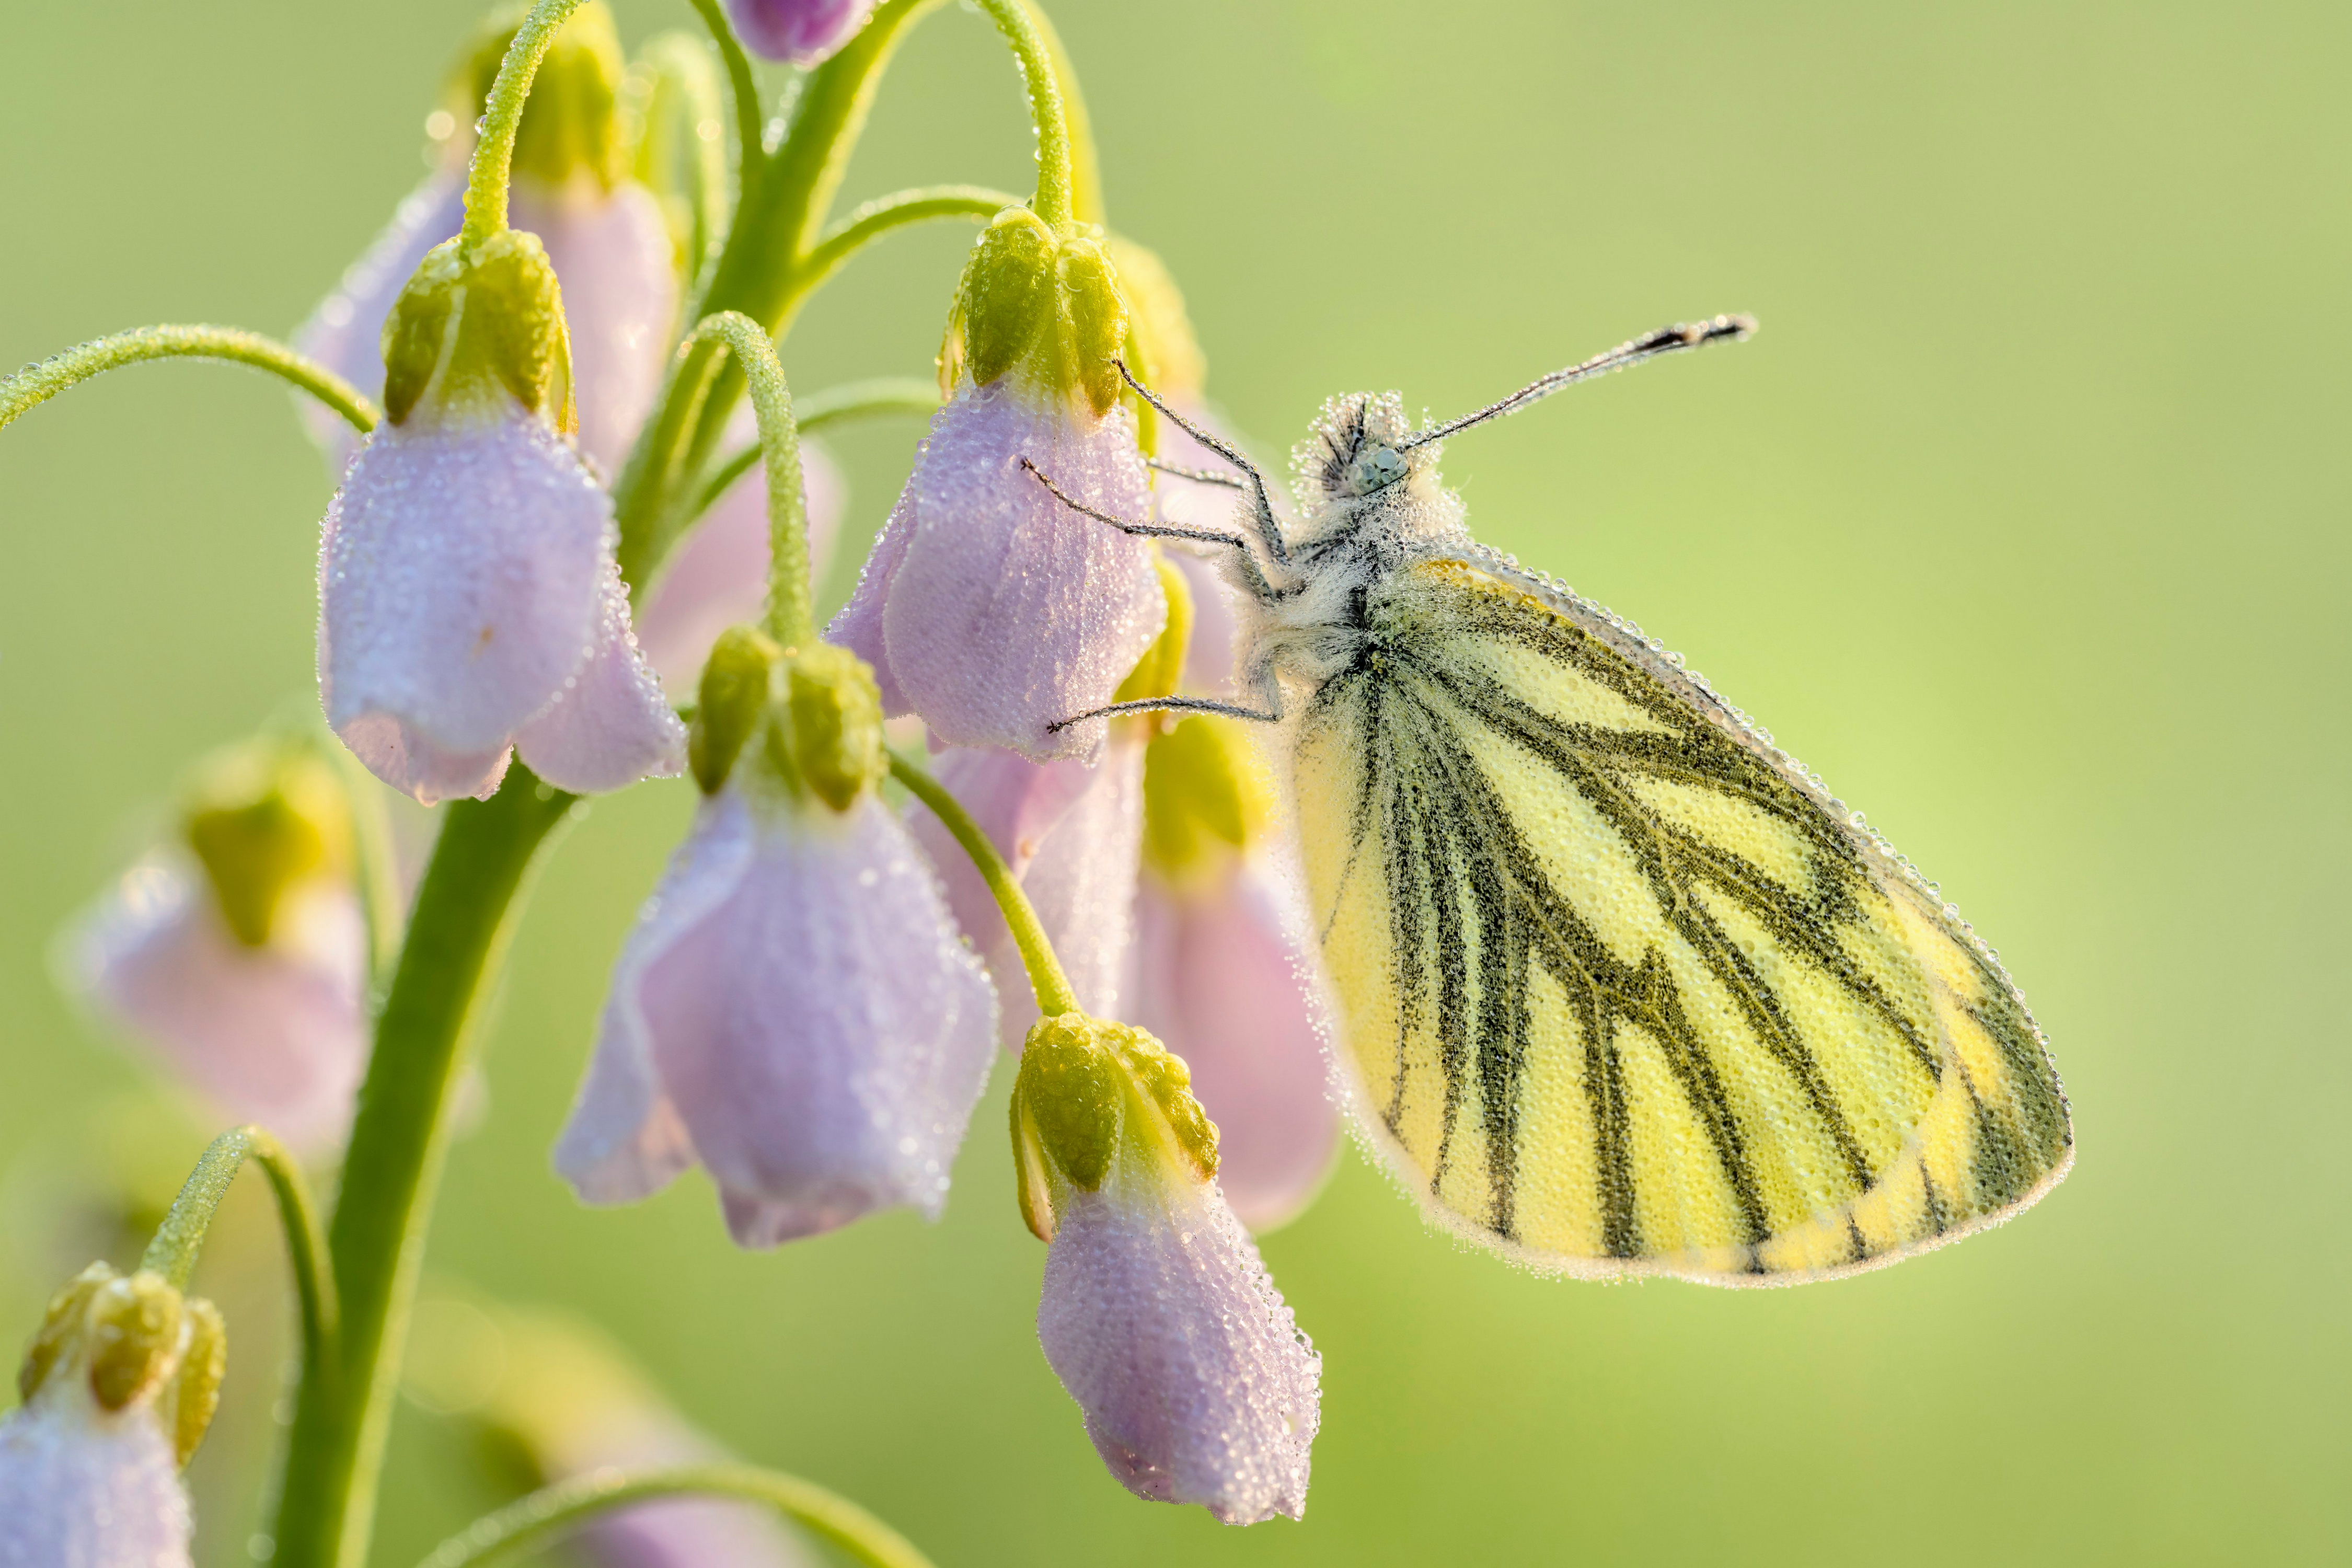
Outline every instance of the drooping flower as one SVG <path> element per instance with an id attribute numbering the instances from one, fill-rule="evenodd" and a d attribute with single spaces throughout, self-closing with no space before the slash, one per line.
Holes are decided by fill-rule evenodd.
<path id="1" fill-rule="evenodd" d="M 67 981 L 152 1048 L 169 1068 L 230 1120 L 259 1121 L 299 1148 L 331 1144 L 346 1125 L 364 1061 L 367 934 L 354 883 L 347 799 L 332 769 L 305 745 L 259 742 L 222 753 L 201 772 L 174 844 L 152 853 L 126 873 L 81 922 L 63 954 Z"/>
<path id="2" fill-rule="evenodd" d="M 767 490 L 763 469 L 756 463 L 713 503 L 677 545 L 645 598 L 636 620 L 640 647 L 670 693 L 691 694 L 716 638 L 730 626 L 756 620 L 767 593 L 771 548 Z M 846 483 L 837 467 L 815 443 L 804 440 L 800 447 L 812 581 L 822 584 L 846 500 Z M 730 425 L 730 440 L 747 443 L 754 434 L 751 408 L 744 406 Z"/>
<path id="3" fill-rule="evenodd" d="M 766 59 L 812 67 L 832 55 L 864 26 L 877 0 L 726 0 L 727 14 L 745 48 Z"/>
<path id="4" fill-rule="evenodd" d="M 819 645 L 788 654 L 745 628 L 722 637 L 705 673 L 696 723 L 695 770 L 707 799 L 618 962 L 591 1068 L 556 1152 L 556 1166 L 587 1202 L 641 1199 L 698 1160 L 719 1186 L 730 1231 L 742 1246 L 765 1246 L 833 1228 L 876 1210 L 902 1205 L 936 1216 L 946 1197 L 950 1168 L 994 1054 L 994 996 L 984 971 L 953 931 L 932 868 L 873 787 L 886 765 L 873 676 L 845 651 Z"/>
<path id="5" fill-rule="evenodd" d="M 1013 750 L 1037 763 L 1097 754 L 1107 734 L 1102 721 L 1055 727 L 1105 704 L 1164 626 L 1167 606 L 1143 542 L 1075 510 L 1049 489 L 1113 516 L 1141 521 L 1150 501 L 1144 470 L 1113 359 L 1125 331 L 1124 307 L 1101 243 L 1086 236 L 1060 237 L 1024 208 L 1001 214 L 977 247 L 964 277 L 944 359 L 954 396 L 935 416 L 908 480 L 828 639 L 856 650 L 875 668 L 888 714 L 914 711 L 945 742 Z"/>
<path id="6" fill-rule="evenodd" d="M 510 189 L 510 225 L 539 237 L 561 285 L 576 404 L 578 446 L 608 479 L 616 473 L 657 392 L 679 305 L 679 283 L 671 237 L 658 200 L 625 168 L 615 106 L 624 68 L 610 11 L 591 0 L 560 30 L 539 70 L 517 137 Z M 371 395 L 385 382 L 380 337 L 394 303 L 429 250 L 459 233 L 470 137 L 456 133 L 446 142 L 442 163 L 398 208 L 394 220 L 296 334 L 296 346 Z M 515 28 L 511 19 L 486 27 L 451 74 L 445 111 L 452 125 L 472 125 Z M 340 475 L 358 443 L 349 425 L 308 399 L 303 416 Z"/>
<path id="7" fill-rule="evenodd" d="M 331 726 L 375 774 L 422 801 L 495 792 L 513 747 L 547 782 L 575 792 L 604 791 L 677 767 L 685 734 L 635 646 L 617 564 L 612 502 L 555 424 L 569 405 L 558 289 L 541 247 L 532 237 L 508 229 L 470 248 L 456 239 L 432 251 L 404 291 L 387 327 L 386 422 L 369 436 L 330 507 L 321 535 L 319 658 L 321 695 Z"/>
<path id="8" fill-rule="evenodd" d="M 209 1302 L 184 1296 L 158 1276 L 142 1271 L 124 1278 L 102 1263 L 93 1265 L 55 1295 L 18 1376 L 24 1404 L 0 1419 L 0 1568 L 183 1568 L 190 1562 L 191 1509 L 178 1472 L 203 1436 L 217 1402 L 226 1348 L 219 1315 Z"/>
<path id="9" fill-rule="evenodd" d="M 1224 1523 L 1302 1515 L 1319 1410 L 1320 1362 L 1216 1185 L 1218 1134 L 1189 1091 L 1185 1066 L 1141 1031 L 1067 1013 L 1032 1027 L 1011 1110 L 1022 1210 L 1033 1231 L 1050 1243 L 1038 1314 L 1040 1340 L 1049 1363 L 1084 1412 L 1089 1436 L 1114 1476 L 1139 1497 L 1203 1506 Z"/>

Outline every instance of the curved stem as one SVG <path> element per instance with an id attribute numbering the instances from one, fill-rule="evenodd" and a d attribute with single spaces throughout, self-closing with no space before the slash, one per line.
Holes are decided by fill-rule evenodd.
<path id="1" fill-rule="evenodd" d="M 829 387 L 798 401 L 793 408 L 800 435 L 813 435 L 834 424 L 893 414 L 927 415 L 935 412 L 940 404 L 936 381 L 898 377 L 882 377 Z M 710 478 L 688 514 L 688 522 L 698 518 L 762 458 L 762 447 L 755 443 L 738 451 L 714 468 Z"/>
<path id="2" fill-rule="evenodd" d="M 333 1285 L 322 1272 L 325 1252 L 309 1189 L 298 1164 L 272 1135 L 257 1126 L 247 1125 L 221 1134 L 205 1151 L 174 1200 L 142 1259 L 141 1268 L 162 1275 L 177 1289 L 187 1287 L 215 1211 L 241 1165 L 249 1157 L 260 1164 L 275 1195 L 297 1289 L 302 1333 L 302 1363 L 306 1378 L 331 1364 L 337 1318 Z"/>
<path id="3" fill-rule="evenodd" d="M 555 35 L 584 0 L 538 0 L 511 41 L 488 94 L 469 172 L 461 243 L 469 249 L 508 227 L 508 195 L 514 145 L 526 100 L 538 68 Z"/>
<path id="4" fill-rule="evenodd" d="M 735 121 L 741 199 L 747 199 L 756 181 L 764 156 L 763 133 L 759 90 L 751 65 L 716 0 L 690 0 L 715 39 L 727 71 Z"/>
<path id="5" fill-rule="evenodd" d="M 1077 222 L 1103 226 L 1108 222 L 1097 150 L 1079 80 L 1067 53 L 1048 15 L 1032 3 L 1025 7 L 1046 48 L 1060 88 L 1070 147 L 1072 215 Z"/>
<path id="6" fill-rule="evenodd" d="M 1032 904 L 995 846 L 949 791 L 928 773 L 892 752 L 890 755 L 890 773 L 937 816 L 973 862 L 1003 916 L 1022 957 L 1039 1011 L 1048 1016 L 1078 1010 L 1079 1005 Z"/>
<path id="7" fill-rule="evenodd" d="M 327 1239 L 340 1314 L 333 1361 L 320 1375 L 303 1378 L 287 1440 L 275 1534 L 275 1568 L 355 1568 L 363 1561 L 408 1317 L 421 1268 L 428 1221 L 446 1153 L 452 1089 L 468 1057 L 475 1003 L 498 966 L 509 930 L 509 916 L 541 845 L 568 816 L 575 797 L 543 784 L 517 763 L 494 797 L 452 804 L 422 884 L 376 1031 Z"/>
<path id="8" fill-rule="evenodd" d="M 372 429 L 383 416 L 377 405 L 331 371 L 274 339 L 238 329 L 204 324 L 163 324 L 140 328 L 85 342 L 23 368 L 0 381 L 0 428 L 61 392 L 106 371 L 146 361 L 175 357 L 212 359 L 245 364 L 274 374 L 337 412 L 362 434 Z"/>
<path id="9" fill-rule="evenodd" d="M 972 185 L 947 184 L 900 191 L 863 204 L 844 219 L 829 226 L 795 269 L 795 287 L 802 292 L 813 292 L 856 253 L 882 235 L 912 224 L 945 217 L 965 217 L 984 223 L 1007 206 L 1020 205 L 1020 198 L 1006 193 Z"/>
<path id="10" fill-rule="evenodd" d="M 975 0 L 980 8 L 993 19 L 1013 50 L 1028 91 L 1037 142 L 1038 177 L 1032 210 L 1056 230 L 1074 221 L 1072 144 L 1067 115 L 1055 66 L 1054 56 L 1024 0 Z"/>
<path id="11" fill-rule="evenodd" d="M 604 1470 L 550 1486 L 484 1518 L 436 1550 L 419 1568 L 472 1568 L 541 1543 L 597 1514 L 648 1500 L 686 1495 L 731 1498 L 768 1505 L 869 1568 L 932 1568 L 929 1560 L 895 1531 L 860 1507 L 817 1485 L 783 1473 L 742 1465 L 709 1465 L 630 1475 Z"/>
<path id="12" fill-rule="evenodd" d="M 641 131 L 634 161 L 638 182 L 657 192 L 683 191 L 688 216 L 683 282 L 691 289 L 712 256 L 730 208 L 728 160 L 723 142 L 701 134 L 702 124 L 716 125 L 724 110 L 723 97 L 708 47 L 690 34 L 670 31 L 648 40 L 641 54 L 653 80 L 644 98 Z"/>
<path id="13" fill-rule="evenodd" d="M 805 646 L 815 638 L 803 476 L 789 389 L 772 343 L 761 325 L 739 312 L 725 311 L 703 319 L 681 345 L 682 350 L 705 338 L 718 338 L 731 351 L 745 378 L 754 407 L 765 461 L 770 521 L 771 563 L 765 631 L 787 650 Z"/>

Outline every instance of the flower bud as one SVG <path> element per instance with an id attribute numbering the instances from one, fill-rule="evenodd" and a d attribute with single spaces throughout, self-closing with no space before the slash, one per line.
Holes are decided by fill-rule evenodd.
<path id="1" fill-rule="evenodd" d="M 951 395 L 963 374 L 983 387 L 1010 374 L 1069 399 L 1082 396 L 1097 416 L 1108 413 L 1124 387 L 1115 363 L 1128 337 L 1128 316 L 1116 269 L 1100 230 L 1088 227 L 1060 235 L 1029 209 L 1016 206 L 1002 210 L 976 243 L 959 288 L 941 357 L 942 391 Z"/>
<path id="2" fill-rule="evenodd" d="M 764 59 L 791 62 L 804 67 L 815 65 L 837 50 L 866 24 L 876 0 L 727 0 L 726 8 L 730 21 L 746 48 Z"/>
<path id="3" fill-rule="evenodd" d="M 91 1387 L 102 1407 L 113 1411 L 152 1395 L 169 1373 L 175 1369 L 186 1342 L 187 1327 L 180 1294 L 158 1275 L 144 1271 L 108 1280 L 92 1292 L 84 1313 Z"/>
<path id="4" fill-rule="evenodd" d="M 184 1467 L 201 1443 L 219 1405 L 221 1386 L 226 1371 L 227 1342 L 225 1321 L 216 1305 L 203 1298 L 188 1298 L 185 1302 L 189 1337 L 174 1387 L 175 1404 L 173 1436 L 177 1461 Z"/>
<path id="5" fill-rule="evenodd" d="M 750 626 L 738 626 L 719 635 L 702 670 L 697 712 L 689 731 L 688 757 L 693 775 L 705 795 L 716 795 L 724 784 L 744 744 L 766 720 L 772 695 L 774 669 L 782 650 L 770 638 Z"/>
<path id="6" fill-rule="evenodd" d="M 1186 1180 L 1207 1181 L 1217 1170 L 1216 1130 L 1192 1095 L 1186 1066 L 1143 1031 L 1076 1012 L 1040 1018 L 1028 1034 L 1010 1109 L 1020 1202 L 1024 1220 L 1041 1240 L 1053 1240 L 1058 1195 L 1071 1188 L 1092 1193 L 1101 1187 L 1117 1156 L 1125 1153 L 1183 1171 Z"/>
<path id="7" fill-rule="evenodd" d="M 618 115 L 619 91 L 626 68 L 611 12 L 602 0 L 586 0 L 556 33 L 534 76 L 513 147 L 513 171 L 558 187 L 584 174 L 610 191 L 621 175 L 624 152 Z M 467 55 L 451 76 L 445 95 L 447 110 L 459 124 L 469 124 L 479 115 L 528 6 L 504 5 L 484 21 Z"/>
<path id="8" fill-rule="evenodd" d="M 404 289 L 386 319 L 382 343 L 386 372 L 383 401 L 389 423 L 404 425 L 430 392 L 429 408 L 483 417 L 499 408 L 499 389 L 562 430 L 573 427 L 569 355 L 560 286 L 538 236 L 509 228 L 469 248 L 457 237 L 433 247 Z"/>
<path id="9" fill-rule="evenodd" d="M 91 1265 L 53 1295 L 19 1372 L 19 1393 L 28 1407 L 63 1376 L 81 1381 L 99 1409 L 111 1414 L 150 1405 L 171 1412 L 173 1445 L 180 1464 L 194 1452 L 216 1408 L 226 1354 L 226 1329 L 217 1309 L 206 1300 L 186 1297 L 161 1276 L 145 1269 L 125 1276 L 100 1261 Z"/>
<path id="10" fill-rule="evenodd" d="M 1153 251 L 1122 237 L 1109 237 L 1108 246 L 1128 308 L 1131 337 L 1140 353 L 1140 364 L 1130 361 L 1129 368 L 1160 395 L 1187 403 L 1198 400 L 1207 374 L 1205 359 L 1190 321 L 1182 296 L 1163 260 Z"/>
<path id="11" fill-rule="evenodd" d="M 333 768 L 307 745 L 258 742 L 222 752 L 204 764 L 191 789 L 183 821 L 185 839 L 205 869 L 227 928 L 244 946 L 258 948 L 268 944 L 289 891 L 310 878 L 349 879 L 352 867 L 350 810 L 341 782 Z"/>
<path id="12" fill-rule="evenodd" d="M 1184 887 L 1216 876 L 1263 835 L 1272 809 L 1272 788 L 1254 743 L 1239 721 L 1216 715 L 1190 714 L 1152 741 L 1145 754 L 1144 784 L 1145 816 L 1143 847 L 1146 867 L 1171 883 Z"/>
<path id="13" fill-rule="evenodd" d="M 824 644 L 816 644 L 790 656 L 787 697 L 793 758 L 802 782 L 836 812 L 845 811 L 888 771 L 883 742 L 881 700 L 872 670 L 851 652 Z"/>

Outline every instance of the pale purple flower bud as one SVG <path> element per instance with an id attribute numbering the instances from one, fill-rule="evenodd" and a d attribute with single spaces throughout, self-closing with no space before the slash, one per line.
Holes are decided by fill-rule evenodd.
<path id="1" fill-rule="evenodd" d="M 386 380 L 380 337 L 392 306 L 429 250 L 457 234 L 462 224 L 467 170 L 462 159 L 446 162 L 400 203 L 392 220 L 293 335 L 292 345 L 372 397 L 379 395 Z M 341 475 L 358 448 L 360 437 L 343 417 L 311 397 L 299 399 L 299 415 L 315 442 L 326 452 L 336 475 Z"/>
<path id="2" fill-rule="evenodd" d="M 683 700 L 692 694 L 716 637 L 730 626 L 757 622 L 765 604 L 772 555 L 764 468 L 756 463 L 709 509 L 677 547 L 646 598 L 636 621 L 640 647 L 671 694 Z M 839 468 L 816 443 L 804 440 L 801 447 L 812 584 L 822 585 L 846 499 L 846 484 Z M 757 438 L 748 405 L 730 426 L 731 438 L 747 442 Z"/>
<path id="3" fill-rule="evenodd" d="M 1142 745 L 1134 737 L 1118 737 L 1093 767 L 1072 759 L 1039 764 L 1008 752 L 948 747 L 933 758 L 933 773 L 989 836 L 1029 898 L 1084 1011 L 1102 1016 L 1116 1016 L 1132 933 L 1142 821 Z M 1004 1046 L 1017 1051 L 1035 1011 L 1024 964 L 992 894 L 944 826 L 919 803 L 908 805 L 908 825 L 943 874 L 950 905 L 957 922 L 986 961 L 1003 1003 L 1001 1020 Z"/>
<path id="4" fill-rule="evenodd" d="M 832 55 L 864 26 L 877 0 L 726 0 L 726 10 L 739 37 L 749 51 L 766 59 L 812 67 Z"/>
<path id="5" fill-rule="evenodd" d="M 1143 879 L 1138 899 L 1132 975 L 1122 1016 L 1158 1037 L 1191 1070 L 1192 1091 L 1218 1128 L 1219 1183 L 1236 1215 L 1260 1232 L 1286 1223 L 1308 1203 L 1332 1168 L 1339 1140 L 1339 1114 L 1333 1100 L 1304 931 L 1294 900 L 1256 860 L 1237 858 L 1206 886 L 1176 888 L 1153 876 Z"/>
<path id="6" fill-rule="evenodd" d="M 47 1378 L 30 1402 L 0 1418 L 0 1568 L 187 1568 L 193 1515 L 172 1441 L 150 1405 L 139 1402 L 111 1412 L 101 1406 L 83 1376 Z"/>
<path id="7" fill-rule="evenodd" d="M 855 595 L 825 634 L 874 666 L 887 713 L 916 712 L 949 743 L 1012 749 L 1038 763 L 1095 754 L 1104 743 L 1106 724 L 1098 720 L 1049 733 L 1046 726 L 1106 705 L 1165 625 L 1166 602 L 1144 542 L 1069 509 L 1021 464 L 1024 457 L 1069 496 L 1113 515 L 1141 521 L 1150 500 L 1130 415 L 1121 406 L 1100 418 L 1014 375 L 980 388 L 967 382 L 935 416 L 908 481 L 865 567 Z"/>
<path id="8" fill-rule="evenodd" d="M 557 1168 L 588 1203 L 625 1203 L 647 1195 L 698 1159 L 720 1189 L 730 1227 L 740 1245 L 764 1246 L 834 1228 L 877 1209 L 904 1205 L 935 1217 L 945 1201 L 950 1166 L 993 1058 L 994 1003 L 987 975 L 951 927 L 934 874 L 899 821 L 868 791 L 844 812 L 751 796 L 740 768 L 726 788 L 707 801 L 619 959 L 591 1068 L 554 1155 Z"/>
<path id="9" fill-rule="evenodd" d="M 1136 1494 L 1157 1500 L 1201 1504 L 1224 1523 L 1245 1524 L 1303 1512 L 1319 1410 L 1320 1362 L 1214 1182 L 1197 1180 L 1175 1164 L 1129 1153 L 1114 1160 L 1108 1179 L 1095 1191 L 1074 1188 L 1057 1201 L 1057 1223 L 1045 1266 L 1038 1326 L 1046 1360 L 1084 1411 L 1087 1433 L 1113 1475 Z"/>
<path id="10" fill-rule="evenodd" d="M 594 792 L 679 769 L 685 733 L 635 647 L 617 570 L 612 504 L 569 444 L 540 416 L 510 403 L 502 410 L 460 410 L 379 427 L 353 462 L 326 516 L 321 544 L 319 665 L 329 723 L 376 775 L 424 802 L 495 791 L 512 746 L 551 784 Z"/>
<path id="11" fill-rule="evenodd" d="M 600 1568 L 814 1568 L 814 1559 L 766 1507 L 739 1500 L 683 1497 L 654 1500 L 597 1514 L 574 1538 L 574 1548 Z M 603 1426 L 576 1447 L 576 1458 L 563 1468 L 568 1476 L 606 1469 L 635 1470 L 724 1462 L 730 1456 L 685 1423 L 648 1411 L 640 1420 L 621 1427 Z"/>

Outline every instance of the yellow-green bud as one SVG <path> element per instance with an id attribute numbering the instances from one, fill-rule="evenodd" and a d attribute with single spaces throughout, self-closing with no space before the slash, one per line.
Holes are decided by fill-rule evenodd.
<path id="1" fill-rule="evenodd" d="M 1058 1194 L 1067 1190 L 1098 1191 L 1120 1157 L 1139 1159 L 1192 1180 L 1207 1181 L 1217 1171 L 1217 1130 L 1190 1091 L 1188 1068 L 1143 1030 L 1074 1012 L 1038 1019 L 1026 1039 L 1009 1110 L 1018 1192 L 1024 1220 L 1040 1239 L 1052 1240 Z"/>
<path id="2" fill-rule="evenodd" d="M 258 741 L 228 749 L 202 764 L 189 790 L 182 825 L 186 842 L 203 865 L 226 926 L 238 941 L 254 948 L 270 940 L 286 893 L 313 875 L 348 876 L 352 857 L 349 800 L 338 772 L 309 745 Z"/>
<path id="3" fill-rule="evenodd" d="M 773 692 L 773 674 L 782 650 L 770 638 L 750 626 L 737 626 L 719 635 L 702 670 L 697 710 L 688 733 L 688 762 L 694 777 L 705 795 L 715 795 L 722 788 L 744 745 L 766 719 Z"/>
<path id="4" fill-rule="evenodd" d="M 119 1277 L 111 1266 L 96 1261 L 54 1293 L 46 1308 L 44 1319 L 30 1345 L 19 1373 L 18 1386 L 21 1400 L 29 1403 L 62 1359 L 79 1343 L 90 1300 L 101 1287 Z"/>
<path id="5" fill-rule="evenodd" d="M 224 1319 L 215 1304 L 199 1297 L 185 1300 L 189 1338 L 174 1386 L 173 1439 L 179 1463 L 184 1468 L 200 1444 L 218 1406 L 226 1367 L 227 1342 Z"/>
<path id="6" fill-rule="evenodd" d="M 495 407 L 501 392 L 567 432 L 574 426 L 567 330 L 557 277 L 537 236 L 508 228 L 467 250 L 461 237 L 442 243 L 428 253 L 386 316 L 381 344 L 386 369 L 383 403 L 390 421 L 403 425 L 419 407 L 471 416 Z"/>
<path id="7" fill-rule="evenodd" d="M 968 374 L 976 384 L 987 384 L 1013 373 L 1066 398 L 1082 398 L 1097 416 L 1108 413 L 1124 387 L 1114 360 L 1122 352 L 1129 331 L 1127 307 L 1110 254 L 1098 228 L 1075 226 L 1060 234 L 1024 206 L 1001 211 L 975 245 L 960 285 L 941 356 L 942 389 L 951 394 L 960 374 Z"/>
<path id="8" fill-rule="evenodd" d="M 1257 745 L 1240 721 L 1216 715 L 1190 715 L 1150 742 L 1144 757 L 1144 864 L 1165 880 L 1181 887 L 1216 870 L 1261 835 L 1272 810 L 1272 791 Z"/>
<path id="9" fill-rule="evenodd" d="M 94 1263 L 54 1294 L 19 1373 L 19 1392 L 28 1403 L 59 1373 L 86 1377 L 91 1397 L 105 1410 L 119 1411 L 151 1401 L 174 1443 L 180 1464 L 184 1465 L 199 1445 L 217 1406 L 226 1356 L 226 1333 L 221 1315 L 212 1302 L 184 1295 L 159 1274 L 144 1270 L 125 1276 L 102 1262 Z"/>
<path id="10" fill-rule="evenodd" d="M 601 0 L 587 0 L 557 32 L 532 80 L 514 146 L 512 170 L 551 185 L 563 185 L 578 174 L 586 174 L 609 191 L 624 172 L 625 154 L 617 104 L 625 68 L 612 13 Z M 485 19 L 448 79 L 444 105 L 458 123 L 470 126 L 479 118 L 502 61 L 529 7 L 522 5 L 501 5 Z"/>
<path id="11" fill-rule="evenodd" d="M 1156 700 L 1173 694 L 1181 682 L 1194 617 L 1194 606 L 1189 583 L 1182 572 L 1165 558 L 1153 542 L 1152 550 L 1155 571 L 1167 603 L 1167 616 L 1162 631 L 1114 694 L 1114 702 Z M 1157 716 L 1148 716 L 1143 721 L 1151 723 Z"/>
<path id="12" fill-rule="evenodd" d="M 793 759 L 801 782 L 836 812 L 846 811 L 861 794 L 878 783 L 889 766 L 883 741 L 883 711 L 877 681 L 870 668 L 854 653 L 820 642 L 788 656 L 787 698 Z"/>
<path id="13" fill-rule="evenodd" d="M 182 1295 L 159 1275 L 143 1270 L 109 1280 L 92 1293 L 85 1315 L 86 1347 L 92 1391 L 102 1407 L 116 1411 L 154 1394 L 177 1365 L 188 1338 Z"/>

